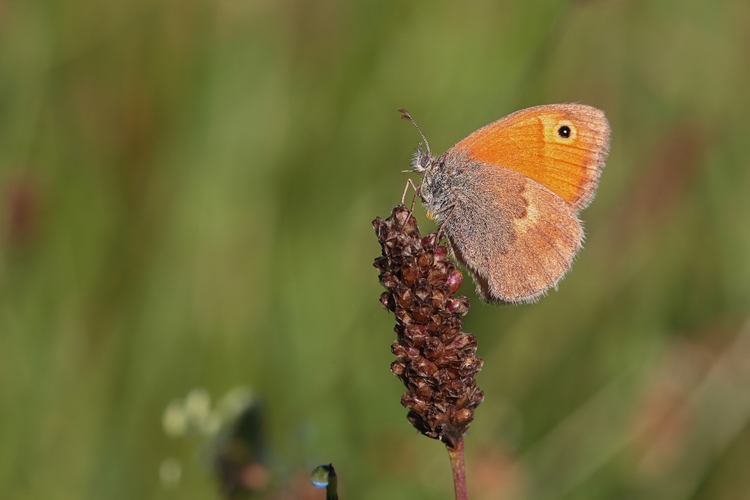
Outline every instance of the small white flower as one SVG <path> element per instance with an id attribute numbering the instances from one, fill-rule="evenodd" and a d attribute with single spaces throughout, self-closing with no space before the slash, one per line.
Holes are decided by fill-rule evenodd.
<path id="1" fill-rule="evenodd" d="M 230 390 L 226 394 L 221 400 L 218 406 L 218 410 L 226 421 L 235 418 L 237 415 L 248 407 L 254 398 L 252 391 L 248 388 L 244 386 L 237 386 Z"/>
<path id="2" fill-rule="evenodd" d="M 207 390 L 200 388 L 195 388 L 190 391 L 186 397 L 184 405 L 185 412 L 190 423 L 198 429 L 202 429 L 205 425 L 210 413 L 211 398 Z"/>
<path id="3" fill-rule="evenodd" d="M 159 475 L 162 486 L 166 488 L 172 488 L 178 486 L 181 480 L 182 468 L 181 462 L 178 459 L 170 457 L 162 461 L 162 462 L 159 468 Z"/>
<path id="4" fill-rule="evenodd" d="M 162 421 L 164 432 L 171 437 L 178 437 L 182 436 L 186 433 L 188 426 L 188 421 L 184 406 L 180 400 L 174 400 L 168 405 L 163 414 Z"/>

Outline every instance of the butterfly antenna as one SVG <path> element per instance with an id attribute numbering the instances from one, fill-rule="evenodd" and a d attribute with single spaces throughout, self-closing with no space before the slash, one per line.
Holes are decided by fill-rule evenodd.
<path id="1" fill-rule="evenodd" d="M 427 154 L 431 157 L 431 152 L 429 144 L 425 136 L 420 128 L 416 122 L 412 117 L 409 112 L 404 109 L 397 110 L 402 114 L 401 118 L 409 121 L 413 124 L 420 134 L 425 144 L 427 150 Z"/>

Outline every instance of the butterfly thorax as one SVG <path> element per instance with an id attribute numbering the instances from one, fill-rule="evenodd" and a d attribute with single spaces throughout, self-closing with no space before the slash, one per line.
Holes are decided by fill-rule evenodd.
<path id="1" fill-rule="evenodd" d="M 418 192 L 430 218 L 441 222 L 448 214 L 450 207 L 454 205 L 456 200 L 454 191 L 456 187 L 453 177 L 458 173 L 445 162 L 445 155 L 438 157 L 432 157 L 424 154 L 418 149 L 412 163 L 413 171 L 423 174 L 423 179 Z"/>

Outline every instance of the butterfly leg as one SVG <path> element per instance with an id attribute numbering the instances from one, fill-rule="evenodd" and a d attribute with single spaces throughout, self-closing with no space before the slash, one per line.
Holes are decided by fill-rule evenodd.
<path id="1" fill-rule="evenodd" d="M 415 204 L 416 198 L 419 194 L 421 186 L 421 182 L 419 186 L 414 184 L 413 179 L 409 178 L 405 186 L 402 196 L 401 200 L 401 204 L 404 205 L 406 195 L 410 185 L 414 189 L 415 193 L 410 206 L 410 211 L 414 211 L 413 210 Z"/>
<path id="2" fill-rule="evenodd" d="M 443 229 L 451 217 L 454 213 L 459 203 L 453 203 L 441 209 L 438 213 L 442 213 L 450 210 L 450 211 L 443 221 L 440 224 L 437 235 L 437 242 L 441 241 L 443 234 Z"/>

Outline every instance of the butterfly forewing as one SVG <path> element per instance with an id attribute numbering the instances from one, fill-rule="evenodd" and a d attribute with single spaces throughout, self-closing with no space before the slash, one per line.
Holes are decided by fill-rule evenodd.
<path id="1" fill-rule="evenodd" d="M 577 210 L 586 206 L 593 197 L 608 150 L 610 130 L 603 112 L 593 107 L 577 104 L 558 104 L 534 107 L 511 114 L 476 131 L 455 145 L 453 149 L 464 151 L 472 158 L 482 162 L 512 169 L 550 189 Z"/>

